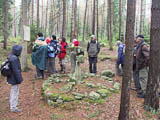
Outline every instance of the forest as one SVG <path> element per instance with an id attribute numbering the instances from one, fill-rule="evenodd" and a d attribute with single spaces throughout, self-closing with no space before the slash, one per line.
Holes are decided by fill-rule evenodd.
<path id="1" fill-rule="evenodd" d="M 159 99 L 160 93 L 159 85 L 160 75 L 160 0 L 0 0 L 0 72 L 0 120 L 59 120 L 156 120 L 160 119 Z"/>

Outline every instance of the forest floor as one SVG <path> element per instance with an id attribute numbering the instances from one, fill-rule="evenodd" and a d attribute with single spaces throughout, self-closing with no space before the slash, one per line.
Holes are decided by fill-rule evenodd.
<path id="1" fill-rule="evenodd" d="M 69 103 L 64 105 L 63 107 L 54 107 L 48 106 L 48 104 L 44 102 L 43 97 L 41 94 L 41 87 L 44 80 L 36 80 L 34 83 L 34 75 L 36 74 L 34 66 L 30 65 L 31 66 L 31 70 L 27 72 L 22 72 L 24 81 L 23 82 L 20 86 L 19 106 L 23 111 L 20 113 L 11 113 L 9 110 L 9 103 L 10 85 L 8 85 L 5 79 L 6 78 L 1 77 L 0 80 L 0 120 L 116 120 L 118 119 L 120 104 L 120 93 L 115 93 L 110 96 L 106 102 L 100 104 L 94 103 L 96 104 L 87 104 L 83 102 L 80 102 L 76 104 Z M 130 111 L 130 120 L 154 120 L 158 119 L 157 116 L 143 110 L 143 99 L 141 99 L 137 98 L 136 93 L 136 92 L 131 90 Z M 104 70 L 111 70 L 115 73 L 115 69 L 116 57 L 117 53 L 116 50 L 112 51 L 110 51 L 103 47 L 99 56 L 98 69 L 98 74 L 99 74 Z M 81 65 L 83 73 L 84 72 L 88 72 L 88 60 L 86 59 L 84 64 Z M 122 77 L 116 75 L 113 79 L 113 81 L 119 82 L 121 85 L 122 81 Z M 111 59 L 103 61 L 99 60 L 104 56 L 109 56 L 112 58 Z M 68 74 L 70 70 L 70 66 L 68 63 L 67 65 L 67 72 Z M 97 78 L 94 82 L 101 82 L 101 80 Z M 58 59 L 57 62 L 57 69 L 59 69 L 58 63 Z M 107 83 L 108 85 L 108 81 L 104 81 Z M 133 80 L 132 82 L 132 88 L 133 86 Z"/>

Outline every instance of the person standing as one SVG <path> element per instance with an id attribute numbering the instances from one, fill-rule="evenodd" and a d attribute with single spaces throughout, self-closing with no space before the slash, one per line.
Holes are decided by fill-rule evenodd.
<path id="1" fill-rule="evenodd" d="M 56 68 L 55 59 L 59 52 L 57 52 L 61 50 L 58 49 L 58 44 L 59 44 L 57 39 L 56 41 L 56 36 L 54 35 L 52 35 L 51 41 L 48 47 L 49 47 L 49 51 L 50 49 L 48 56 L 48 69 L 51 74 L 57 73 Z"/>
<path id="2" fill-rule="evenodd" d="M 67 45 L 66 40 L 63 36 L 62 38 L 59 38 L 59 41 L 61 46 L 61 50 L 59 54 L 58 55 L 60 67 L 61 68 L 60 72 L 64 72 L 65 74 L 66 70 L 65 61 L 66 51 Z"/>
<path id="3" fill-rule="evenodd" d="M 147 44 L 144 40 L 144 36 L 142 35 L 138 35 L 136 38 L 137 47 L 136 51 L 137 49 L 136 54 L 136 69 L 139 74 L 139 79 L 141 87 L 142 92 L 138 93 L 138 95 L 136 95 L 140 98 L 144 98 L 145 97 L 147 84 L 148 78 L 148 73 L 147 69 L 149 62 L 148 64 L 149 60 L 149 54 L 150 50 Z"/>
<path id="4" fill-rule="evenodd" d="M 141 89 L 140 83 L 139 80 L 139 75 L 137 71 L 136 70 L 136 51 L 137 47 L 136 40 L 134 40 L 134 44 L 133 55 L 133 76 L 134 84 L 135 88 L 134 86 L 133 90 L 137 90 L 136 91 Z"/>
<path id="5" fill-rule="evenodd" d="M 33 47 L 32 58 L 32 64 L 36 66 L 36 69 L 37 75 L 35 75 L 35 78 L 38 79 L 44 79 L 44 71 L 46 68 L 47 52 L 47 44 L 44 38 L 42 33 L 38 33 L 37 36 L 37 38 L 35 42 Z"/>
<path id="6" fill-rule="evenodd" d="M 122 75 L 123 73 L 124 59 L 124 49 L 125 45 L 120 42 L 122 41 L 117 41 L 118 51 L 118 57 L 116 65 L 117 73 L 118 75 Z M 121 68 L 120 70 L 120 66 L 121 64 Z"/>
<path id="7" fill-rule="evenodd" d="M 12 51 L 10 55 L 9 54 L 8 59 L 10 64 L 11 72 L 10 76 L 7 76 L 7 81 L 10 85 L 11 83 L 10 99 L 10 111 L 13 112 L 21 112 L 22 110 L 17 107 L 18 103 L 19 93 L 19 86 L 23 80 L 21 72 L 21 66 L 20 62 L 19 57 L 21 54 L 22 50 L 22 46 L 16 45 L 12 47 Z"/>
<path id="8" fill-rule="evenodd" d="M 92 73 L 96 74 L 97 72 L 97 58 L 100 51 L 100 45 L 97 40 L 96 40 L 94 35 L 92 35 L 91 38 L 91 40 L 88 44 L 87 49 L 89 60 L 89 67 L 90 73 Z"/>

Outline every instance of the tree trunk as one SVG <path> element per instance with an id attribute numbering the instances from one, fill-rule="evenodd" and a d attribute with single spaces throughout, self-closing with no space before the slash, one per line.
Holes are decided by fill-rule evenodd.
<path id="1" fill-rule="evenodd" d="M 130 101 L 130 83 L 132 75 L 132 69 L 133 48 L 134 32 L 135 19 L 135 15 L 136 5 L 135 6 L 136 0 L 128 0 L 127 7 L 127 21 L 126 32 L 127 30 L 126 35 L 126 42 L 125 57 L 124 70 L 123 68 L 124 73 L 122 81 L 121 99 L 120 109 L 119 118 L 117 119 L 122 120 L 129 120 Z"/>
<path id="2" fill-rule="evenodd" d="M 45 37 L 47 34 L 47 30 L 48 26 L 47 28 L 48 24 L 48 0 L 47 1 L 46 12 L 45 25 Z"/>
<path id="3" fill-rule="evenodd" d="M 139 34 L 142 34 L 143 21 L 143 0 L 141 0 L 141 4 L 140 15 L 140 23 L 139 30 Z"/>
<path id="4" fill-rule="evenodd" d="M 121 9 L 121 2 L 123 1 L 119 0 L 119 40 L 122 41 L 121 38 L 121 29 L 122 19 L 121 21 L 122 16 Z"/>
<path id="5" fill-rule="evenodd" d="M 74 20 L 74 7 L 75 3 L 74 2 L 76 1 L 72 0 L 72 12 L 71 25 L 71 30 L 70 41 L 72 42 L 74 34 L 74 23 L 75 25 Z"/>
<path id="6" fill-rule="evenodd" d="M 77 39 L 78 35 L 78 31 L 77 18 L 77 0 L 75 0 L 74 5 L 75 3 L 74 8 L 74 26 L 75 24 L 74 29 L 74 38 Z"/>
<path id="7" fill-rule="evenodd" d="M 54 0 L 51 1 L 51 6 L 50 19 L 49 21 L 50 25 L 50 37 L 53 33 L 54 25 L 53 21 L 54 23 L 53 18 L 53 12 L 54 6 L 53 8 L 54 4 Z"/>
<path id="8" fill-rule="evenodd" d="M 41 27 L 43 30 L 43 23 L 44 19 L 43 14 L 43 0 L 42 1 L 42 3 L 41 7 L 42 5 L 41 10 L 42 10 L 41 13 Z"/>
<path id="9" fill-rule="evenodd" d="M 147 90 L 146 96 L 144 101 L 145 107 L 150 109 L 151 111 L 150 107 L 151 108 L 155 110 L 158 110 L 159 108 L 159 98 L 158 91 L 160 79 L 160 40 L 159 42 L 160 36 L 160 15 L 159 17 L 160 11 L 160 1 L 158 0 L 152 0 L 152 7 L 151 11 L 152 15 L 151 20 L 151 28 L 150 45 L 151 49 L 150 54 L 149 75 L 149 77 L 147 86 Z"/>
<path id="10" fill-rule="evenodd" d="M 6 0 L 5 3 L 5 7 L 4 20 L 4 25 L 3 29 L 4 37 L 4 44 L 3 48 L 6 49 L 7 49 L 7 45 L 8 33 L 8 8 L 9 10 L 8 0 Z"/>
<path id="11" fill-rule="evenodd" d="M 34 0 L 32 0 L 32 19 L 31 23 L 33 26 L 34 22 Z"/>
<path id="12" fill-rule="evenodd" d="M 24 40 L 24 31 L 23 26 L 25 26 L 23 25 L 28 26 L 28 22 L 27 11 L 28 5 L 27 4 L 27 0 L 22 0 L 22 27 L 21 25 L 22 29 L 21 27 L 22 33 L 22 39 L 23 37 L 22 41 L 22 45 L 23 47 L 21 57 L 21 61 L 22 71 L 26 71 L 27 67 L 28 69 L 27 60 L 27 41 Z"/>
<path id="13" fill-rule="evenodd" d="M 92 1 L 94 2 L 93 5 L 93 10 L 92 23 L 92 35 L 95 35 L 95 9 L 96 5 L 95 7 L 96 1 L 97 0 Z"/>
<path id="14" fill-rule="evenodd" d="M 108 0 L 108 34 L 109 46 L 109 50 L 113 50 L 112 41 L 112 25 L 113 27 L 112 23 L 113 25 L 112 14 L 112 9 L 113 11 L 112 7 L 113 1 L 112 0 Z"/>
<path id="15" fill-rule="evenodd" d="M 40 21 L 39 12 L 39 0 L 37 0 L 37 28 L 39 28 Z"/>
<path id="16" fill-rule="evenodd" d="M 99 9 L 98 11 L 99 7 L 98 0 L 96 0 L 97 6 L 97 40 L 98 42 L 99 34 Z"/>
<path id="17" fill-rule="evenodd" d="M 87 12 L 88 4 L 88 0 L 86 0 L 85 15 L 84 15 L 83 28 L 83 41 L 85 41 L 85 33 L 86 21 Z"/>
<path id="18" fill-rule="evenodd" d="M 62 32 L 62 37 L 65 37 L 66 33 L 66 0 L 63 0 L 63 19 Z"/>

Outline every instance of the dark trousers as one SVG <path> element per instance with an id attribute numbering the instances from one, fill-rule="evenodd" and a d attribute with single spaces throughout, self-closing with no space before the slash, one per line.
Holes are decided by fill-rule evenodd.
<path id="1" fill-rule="evenodd" d="M 139 80 L 139 73 L 135 70 L 133 70 L 133 76 L 135 88 L 141 89 L 139 88 L 141 88 Z"/>
<path id="2" fill-rule="evenodd" d="M 90 73 L 97 73 L 97 57 L 89 57 L 89 67 Z"/>
<path id="3" fill-rule="evenodd" d="M 44 78 L 44 70 L 40 70 L 37 66 L 36 68 L 37 76 L 40 77 Z"/>
<path id="4" fill-rule="evenodd" d="M 50 58 L 49 56 L 47 63 L 48 61 L 48 65 L 47 69 L 48 67 L 48 72 L 52 74 L 55 73 L 56 73 L 56 67 L 55 62 L 55 58 Z"/>

